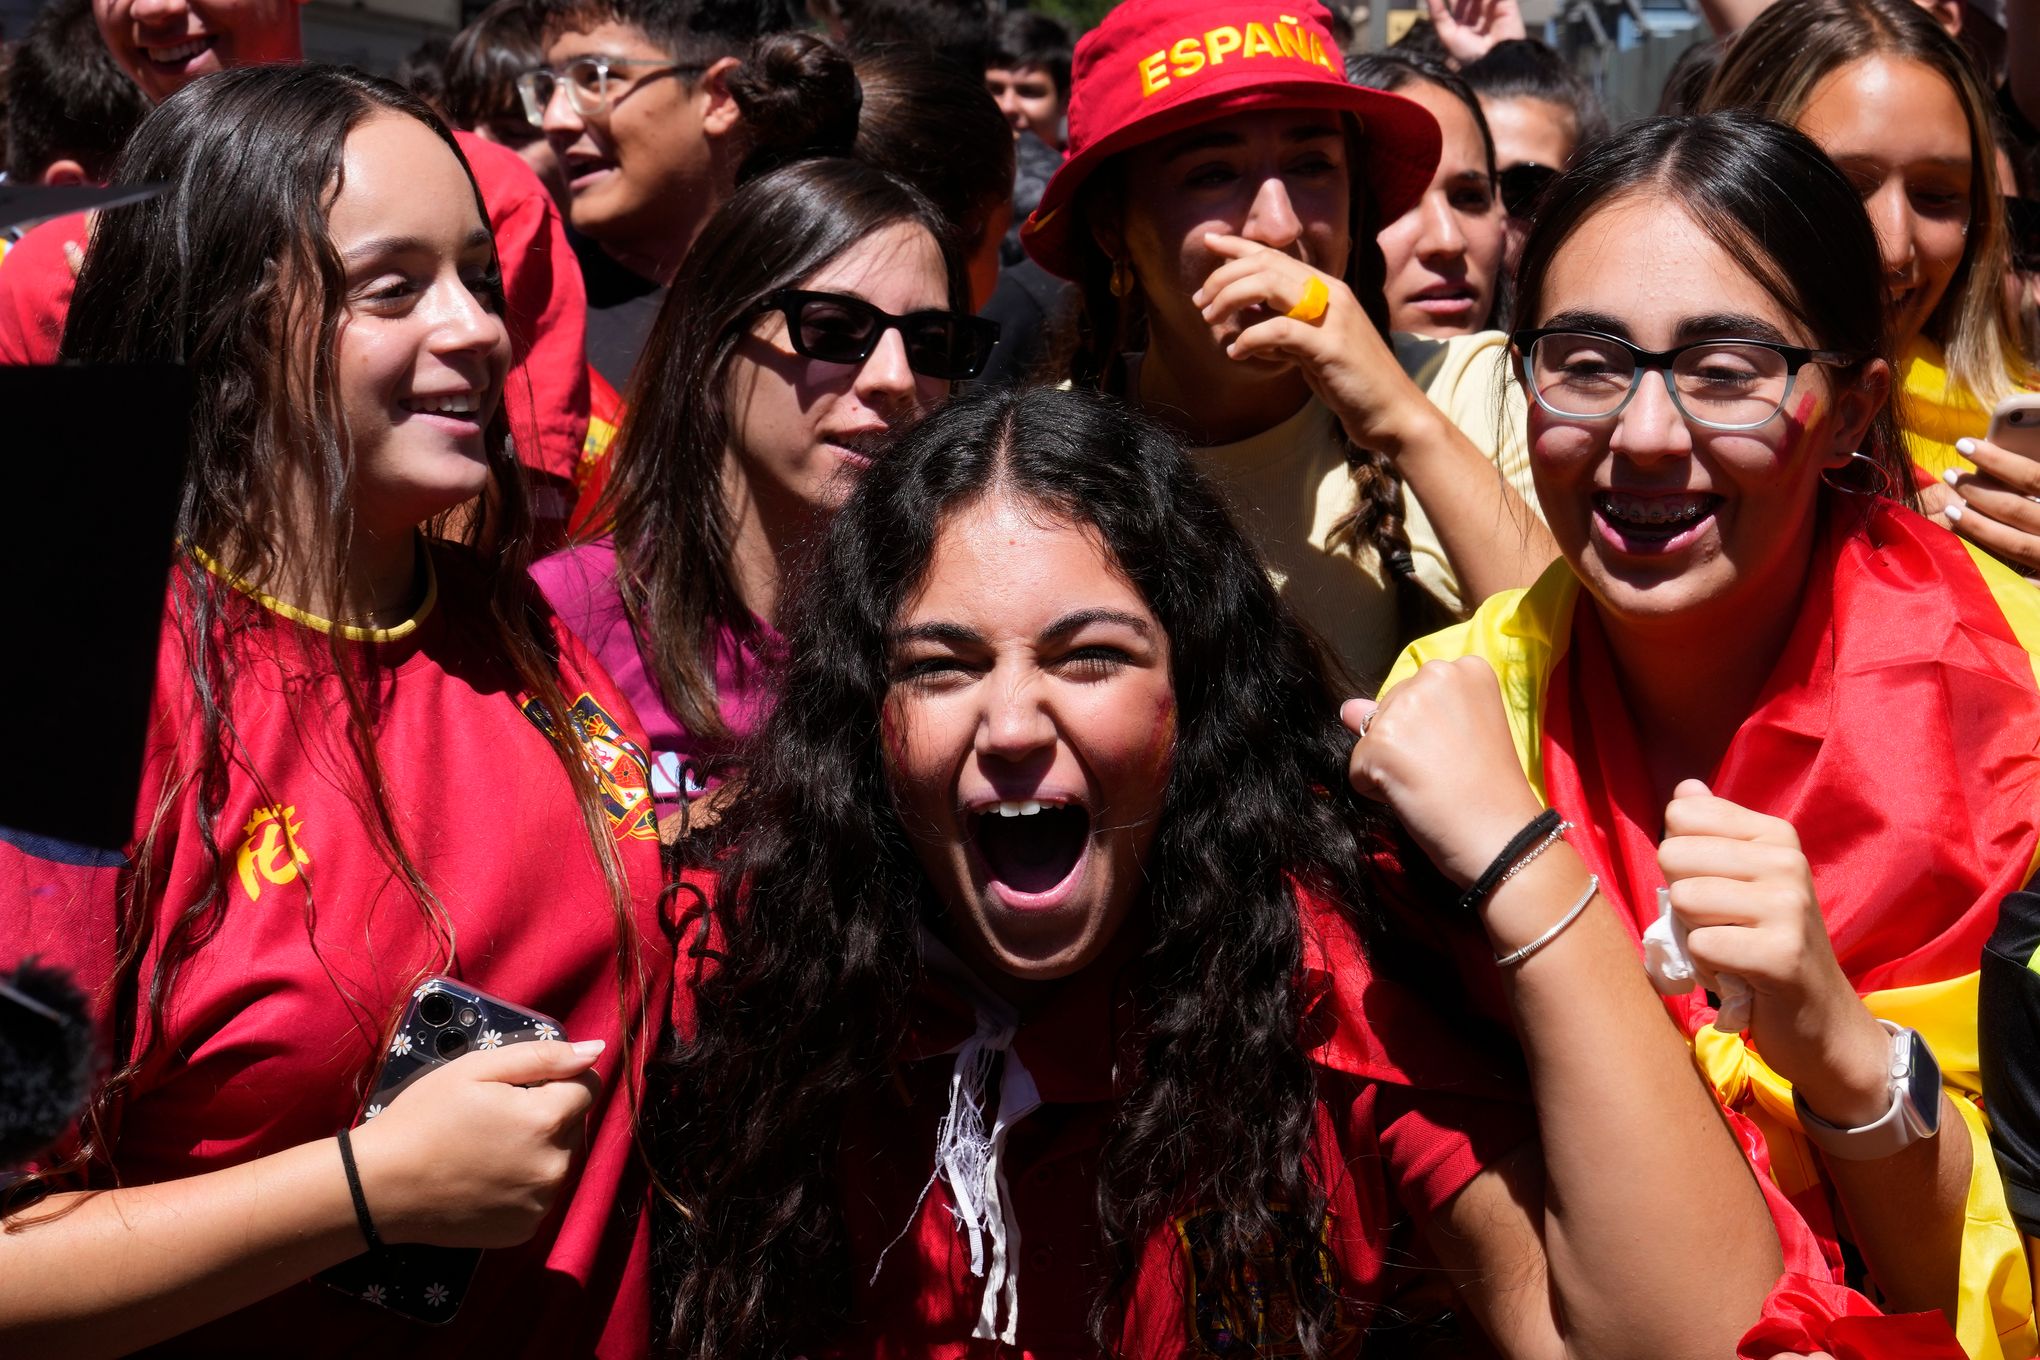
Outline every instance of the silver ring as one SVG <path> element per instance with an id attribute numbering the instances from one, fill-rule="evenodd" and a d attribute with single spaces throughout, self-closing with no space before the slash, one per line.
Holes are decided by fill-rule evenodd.
<path id="1" fill-rule="evenodd" d="M 1367 735 L 1372 723 L 1380 710 L 1376 707 L 1363 716 L 1358 729 L 1358 737 L 1364 739 Z"/>

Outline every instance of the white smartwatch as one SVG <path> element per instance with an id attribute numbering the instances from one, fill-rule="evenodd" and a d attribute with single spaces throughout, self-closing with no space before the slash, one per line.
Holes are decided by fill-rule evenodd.
<path id="1" fill-rule="evenodd" d="M 1941 1078 L 1938 1063 L 1920 1033 L 1881 1018 L 1877 1021 L 1892 1035 L 1891 1082 L 1891 1106 L 1881 1118 L 1857 1128 L 1833 1126 L 1812 1112 L 1794 1091 L 1795 1110 L 1806 1138 L 1827 1155 L 1845 1160 L 1870 1161 L 1888 1157 L 1938 1133 L 1941 1105 Z"/>

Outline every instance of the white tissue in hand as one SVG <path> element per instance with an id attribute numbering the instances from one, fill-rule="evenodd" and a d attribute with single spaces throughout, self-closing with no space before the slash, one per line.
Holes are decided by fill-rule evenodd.
<path id="1" fill-rule="evenodd" d="M 1688 948 L 1688 927 L 1672 908 L 1668 888 L 1657 889 L 1659 917 L 1645 929 L 1642 939 L 1646 970 L 1657 990 L 1664 996 L 1681 995 L 1690 991 L 1697 980 L 1697 971 Z M 1736 974 L 1722 973 L 1716 975 L 1714 988 L 1719 1004 L 1712 1026 L 1722 1033 L 1740 1033 L 1749 1023 L 1753 994 L 1747 983 Z"/>
<path id="2" fill-rule="evenodd" d="M 1684 923 L 1672 910 L 1668 889 L 1657 889 L 1659 917 L 1645 929 L 1642 938 L 1646 971 L 1657 990 L 1666 996 L 1686 994 L 1696 982 L 1696 972 L 1687 945 L 1688 930 Z"/>

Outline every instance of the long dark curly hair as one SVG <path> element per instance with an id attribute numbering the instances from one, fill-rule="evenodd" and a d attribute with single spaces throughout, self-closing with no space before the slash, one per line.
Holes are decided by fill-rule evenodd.
<path id="1" fill-rule="evenodd" d="M 1104 1246 L 1118 1273 L 1093 1310 L 1092 1329 L 1104 1349 L 1140 1245 L 1172 1215 L 1194 1204 L 1218 1215 L 1221 1278 L 1233 1278 L 1257 1239 L 1287 1240 L 1274 1206 L 1316 1224 L 1325 1202 L 1311 1147 L 1316 1085 L 1301 1026 L 1299 889 L 1342 903 L 1375 933 L 1366 852 L 1384 828 L 1346 782 L 1349 744 L 1315 648 L 1276 596 L 1258 559 L 1171 437 L 1118 401 L 1082 392 L 1035 390 L 971 394 L 929 417 L 876 461 L 829 530 L 791 618 L 785 692 L 756 749 L 746 789 L 712 844 L 719 957 L 697 990 L 698 1030 L 655 1069 L 647 1110 L 668 1205 L 660 1242 L 670 1349 L 702 1360 L 791 1355 L 845 1321 L 850 1275 L 834 1168 L 846 1107 L 887 1089 L 906 1028 L 904 1001 L 922 970 L 916 932 L 942 914 L 903 828 L 881 741 L 891 629 L 926 571 L 943 523 L 980 498 L 1000 494 L 1093 530 L 1167 631 L 1178 720 L 1177 748 L 1144 875 L 1146 950 L 1134 972 L 1135 1033 L 1095 1187 Z M 1300 1335 L 1318 1355 L 1336 1300 L 1307 1304 Z"/>

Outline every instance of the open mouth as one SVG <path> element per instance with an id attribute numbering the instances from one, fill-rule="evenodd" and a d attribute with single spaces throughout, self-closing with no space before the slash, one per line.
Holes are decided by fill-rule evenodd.
<path id="1" fill-rule="evenodd" d="M 1668 547 L 1694 533 L 1711 517 L 1722 498 L 1710 493 L 1683 493 L 1671 495 L 1642 496 L 1610 491 L 1597 492 L 1592 500 L 1598 518 L 1624 548 Z"/>
<path id="2" fill-rule="evenodd" d="M 149 60 L 157 64 L 174 66 L 186 63 L 208 50 L 212 44 L 210 36 L 199 36 L 171 46 L 144 45 L 142 49 Z"/>
<path id="3" fill-rule="evenodd" d="M 615 162 L 609 158 L 569 152 L 563 159 L 563 170 L 571 189 L 587 187 L 602 175 L 615 168 Z"/>
<path id="4" fill-rule="evenodd" d="M 1091 819 L 1087 809 L 1077 803 L 1046 803 L 1034 800 L 1007 800 L 971 811 L 968 820 L 971 837 L 993 883 L 1020 897 L 1040 897 L 1070 880 L 1082 862 L 1089 839 Z"/>
<path id="5" fill-rule="evenodd" d="M 479 392 L 464 393 L 414 397 L 401 400 L 400 405 L 406 410 L 422 414 L 433 414 L 457 417 L 472 417 L 482 410 L 482 398 Z"/>

